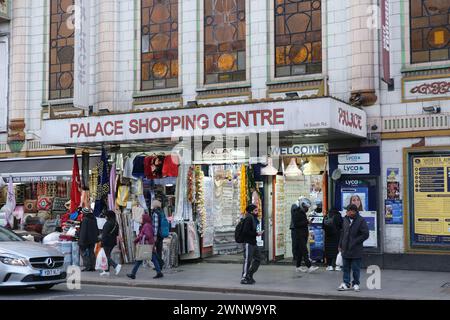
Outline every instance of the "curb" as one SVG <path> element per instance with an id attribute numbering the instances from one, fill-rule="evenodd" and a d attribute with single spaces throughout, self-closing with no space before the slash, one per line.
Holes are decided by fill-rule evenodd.
<path id="1" fill-rule="evenodd" d="M 187 285 L 140 283 L 118 282 L 107 282 L 95 280 L 84 280 L 81 284 L 91 285 L 112 286 L 138 288 L 161 289 L 172 290 L 187 291 L 208 292 L 225 293 L 246 294 L 266 296 L 275 296 L 282 297 L 322 299 L 345 300 L 407 300 L 396 297 L 380 297 L 360 296 L 362 295 L 355 296 L 331 294 L 313 293 L 298 292 L 282 291 L 260 290 L 233 288 L 221 288 Z"/>

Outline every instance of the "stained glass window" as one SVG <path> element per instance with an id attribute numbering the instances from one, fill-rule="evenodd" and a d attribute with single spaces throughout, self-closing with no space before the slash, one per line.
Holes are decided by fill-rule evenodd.
<path id="1" fill-rule="evenodd" d="M 142 39 L 141 46 L 141 90 L 149 90 L 171 88 L 178 87 L 178 76 L 179 72 L 178 55 L 178 0 L 141 0 L 141 35 Z"/>
<path id="2" fill-rule="evenodd" d="M 72 14 L 70 6 L 74 5 L 74 0 L 50 0 L 50 45 L 49 100 L 72 98 L 73 96 L 74 84 L 73 80 L 74 72 L 74 32 L 73 23 L 70 23 Z"/>
<path id="3" fill-rule="evenodd" d="M 448 60 L 450 59 L 450 0 L 410 0 L 410 18 L 411 40 L 411 63 L 419 63 Z"/>
<path id="4" fill-rule="evenodd" d="M 321 4 L 321 0 L 275 0 L 275 77 L 283 77 L 299 75 L 321 73 L 322 71 L 322 35 Z"/>
<path id="5" fill-rule="evenodd" d="M 245 0 L 204 0 L 204 55 L 205 83 L 209 84 L 233 82 L 246 80 L 246 21 Z"/>

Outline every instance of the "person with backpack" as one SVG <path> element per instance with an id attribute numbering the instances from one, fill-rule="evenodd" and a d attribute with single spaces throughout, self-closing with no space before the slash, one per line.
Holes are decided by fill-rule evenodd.
<path id="1" fill-rule="evenodd" d="M 154 234 L 156 239 L 155 241 L 156 253 L 158 261 L 160 266 L 162 270 L 165 264 L 162 258 L 163 242 L 164 238 L 168 237 L 170 229 L 168 221 L 162 208 L 162 203 L 158 200 L 153 200 L 151 204 L 152 214 L 152 221 L 154 230 Z"/>
<path id="2" fill-rule="evenodd" d="M 101 239 L 102 248 L 104 249 L 106 256 L 108 260 L 108 268 L 101 273 L 100 272 L 100 276 L 108 276 L 110 275 L 109 271 L 111 266 L 115 269 L 115 273 L 117 276 L 120 272 L 122 267 L 121 264 L 117 264 L 111 257 L 111 253 L 113 249 L 117 244 L 117 239 L 119 235 L 119 226 L 117 222 L 115 212 L 111 211 L 106 211 L 106 218 L 107 220 L 103 227 Z"/>
<path id="3" fill-rule="evenodd" d="M 308 198 L 304 197 L 300 197 L 295 204 L 292 205 L 291 210 L 291 221 L 290 228 L 291 230 L 292 244 L 294 260 L 296 260 L 296 272 L 313 272 L 319 269 L 317 266 L 312 266 L 309 255 L 307 244 L 309 237 L 309 222 L 307 214 L 312 204 Z M 301 267 L 302 260 L 304 260 L 306 267 Z"/>
<path id="4" fill-rule="evenodd" d="M 343 219 L 340 213 L 336 208 L 332 208 L 324 218 L 323 221 L 323 227 L 325 234 L 325 243 L 324 247 L 325 251 L 325 255 L 327 263 L 327 271 L 341 271 L 341 267 L 336 265 L 336 260 L 338 253 L 338 249 L 340 238 L 340 234 L 342 229 Z"/>
<path id="5" fill-rule="evenodd" d="M 243 270 L 241 280 L 241 284 L 255 284 L 256 281 L 252 277 L 257 271 L 260 265 L 261 259 L 261 254 L 256 240 L 257 236 L 261 236 L 264 232 L 257 232 L 258 220 L 258 207 L 252 204 L 247 207 L 245 217 L 241 220 L 236 228 L 235 236 L 238 243 L 244 243 L 244 257 Z"/>

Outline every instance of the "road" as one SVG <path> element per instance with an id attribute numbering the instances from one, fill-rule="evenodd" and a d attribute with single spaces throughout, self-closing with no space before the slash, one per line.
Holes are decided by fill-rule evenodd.
<path id="1" fill-rule="evenodd" d="M 289 299 L 300 300 L 302 299 L 296 298 L 278 297 L 274 296 L 242 294 L 226 293 L 202 292 L 173 290 L 126 287 L 114 286 L 82 285 L 81 290 L 68 290 L 65 284 L 55 286 L 52 290 L 45 292 L 40 292 L 32 288 L 28 289 L 0 289 L 0 300 L 284 300 Z"/>

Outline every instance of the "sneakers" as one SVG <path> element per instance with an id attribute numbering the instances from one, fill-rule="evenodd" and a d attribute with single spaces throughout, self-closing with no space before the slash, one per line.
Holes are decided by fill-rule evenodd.
<path id="1" fill-rule="evenodd" d="M 334 270 L 337 271 L 342 271 L 341 267 L 340 266 L 336 266 Z"/>
<path id="2" fill-rule="evenodd" d="M 355 292 L 359 292 L 360 290 L 360 289 L 359 285 L 355 285 L 357 284 L 353 285 L 353 289 Z"/>
<path id="3" fill-rule="evenodd" d="M 110 274 L 110 272 L 104 271 L 103 270 L 100 274 L 100 276 L 109 276 Z"/>
<path id="4" fill-rule="evenodd" d="M 328 266 L 326 269 L 326 271 L 332 271 L 335 269 L 331 266 Z"/>
<path id="5" fill-rule="evenodd" d="M 240 283 L 244 285 L 251 285 L 255 283 L 253 279 L 253 281 L 250 279 L 245 278 L 243 279 L 242 279 Z"/>
<path id="6" fill-rule="evenodd" d="M 136 277 L 135 275 L 131 274 L 127 274 L 127 277 L 134 280 Z"/>
<path id="7" fill-rule="evenodd" d="M 352 289 L 351 286 L 348 285 L 344 283 L 343 283 L 338 287 L 338 291 L 347 291 Z"/>
<path id="8" fill-rule="evenodd" d="M 301 272 L 305 273 L 309 270 L 308 269 L 307 267 L 302 267 L 304 266 L 296 268 L 296 272 Z"/>
<path id="9" fill-rule="evenodd" d="M 308 269 L 306 270 L 310 273 L 311 273 L 318 270 L 320 268 L 316 266 L 312 266 Z"/>
<path id="10" fill-rule="evenodd" d="M 118 275 L 120 273 L 122 266 L 121 264 L 118 264 L 115 269 L 115 274 Z"/>
<path id="11" fill-rule="evenodd" d="M 163 274 L 162 273 L 158 273 L 157 275 L 152 278 L 155 279 L 162 278 L 163 276 Z"/>

